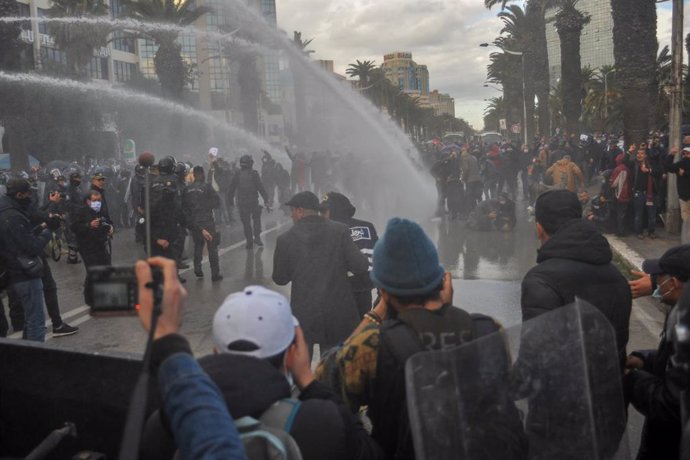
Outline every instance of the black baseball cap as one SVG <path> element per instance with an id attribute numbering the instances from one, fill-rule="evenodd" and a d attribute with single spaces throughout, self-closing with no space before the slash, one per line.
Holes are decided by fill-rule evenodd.
<path id="1" fill-rule="evenodd" d="M 30 182 L 26 179 L 22 178 L 12 178 L 7 181 L 6 186 L 6 195 L 12 196 L 18 193 L 23 193 L 27 192 L 31 190 L 31 186 Z"/>
<path id="2" fill-rule="evenodd" d="M 309 191 L 303 191 L 305 192 L 300 192 L 294 195 L 285 205 L 295 208 L 300 208 L 313 210 L 317 211 L 320 209 L 320 205 L 318 197 L 313 193 Z"/>
<path id="3" fill-rule="evenodd" d="M 686 283 L 690 277 L 690 245 L 687 244 L 674 247 L 665 252 L 660 259 L 649 259 L 644 261 L 642 267 L 643 271 L 651 275 L 658 275 L 665 274 L 676 278 Z"/>

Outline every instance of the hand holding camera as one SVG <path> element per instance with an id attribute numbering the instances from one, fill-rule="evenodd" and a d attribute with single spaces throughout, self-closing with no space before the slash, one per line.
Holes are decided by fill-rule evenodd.
<path id="1" fill-rule="evenodd" d="M 154 300 L 154 289 L 159 288 L 154 277 L 155 271 L 162 272 L 162 299 L 160 305 L 161 309 L 156 328 L 154 338 L 157 339 L 167 335 L 176 333 L 181 325 L 183 305 L 187 296 L 187 292 L 179 281 L 177 274 L 176 263 L 172 260 L 160 257 L 156 257 L 143 261 L 138 261 L 135 266 L 136 277 L 138 290 L 138 314 L 141 322 L 146 331 L 150 331 Z"/>

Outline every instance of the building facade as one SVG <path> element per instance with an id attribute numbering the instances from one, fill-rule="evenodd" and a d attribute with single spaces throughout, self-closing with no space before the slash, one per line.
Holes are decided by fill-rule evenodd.
<path id="1" fill-rule="evenodd" d="M 576 6 L 578 10 L 587 13 L 591 16 L 590 22 L 584 26 L 581 37 L 580 46 L 581 63 L 582 67 L 588 66 L 593 69 L 600 68 L 606 65 L 614 66 L 613 39 L 613 22 L 610 2 L 598 0 L 579 0 Z M 550 80 L 550 86 L 556 86 L 561 77 L 561 64 L 560 41 L 553 19 L 557 10 L 552 10 L 547 13 L 546 31 Z"/>
<path id="2" fill-rule="evenodd" d="M 441 115 L 449 115 L 455 117 L 455 108 L 454 99 L 448 94 L 439 93 L 439 90 L 433 90 L 429 95 L 429 101 L 430 105 L 434 110 L 434 115 L 440 116 Z"/>
<path id="3" fill-rule="evenodd" d="M 429 72 L 427 66 L 423 65 L 418 65 L 412 58 L 412 53 L 399 51 L 384 55 L 384 61 L 382 66 L 385 76 L 395 85 L 396 85 L 404 92 L 420 96 L 424 98 L 428 98 L 429 92 Z"/>

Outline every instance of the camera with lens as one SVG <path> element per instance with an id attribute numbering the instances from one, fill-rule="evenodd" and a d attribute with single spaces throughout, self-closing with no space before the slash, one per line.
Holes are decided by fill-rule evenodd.
<path id="1" fill-rule="evenodd" d="M 112 226 L 105 217 L 99 217 L 98 219 L 100 223 L 100 226 L 106 229 L 106 230 L 110 230 L 112 227 Z"/>
<path id="2" fill-rule="evenodd" d="M 110 316 L 133 315 L 137 314 L 137 310 L 139 298 L 138 291 L 138 284 L 135 271 L 133 266 L 96 266 L 88 268 L 85 290 L 85 303 L 90 306 L 90 312 L 92 316 Z M 162 286 L 163 276 L 162 271 L 157 267 L 152 267 L 153 282 L 151 286 L 154 292 Z"/>

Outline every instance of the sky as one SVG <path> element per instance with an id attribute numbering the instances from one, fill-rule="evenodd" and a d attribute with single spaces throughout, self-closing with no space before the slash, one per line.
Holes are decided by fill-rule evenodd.
<path id="1" fill-rule="evenodd" d="M 501 95 L 497 90 L 483 87 L 490 49 L 478 47 L 479 43 L 492 42 L 499 34 L 502 24 L 496 16 L 501 6 L 488 10 L 484 7 L 483 0 L 276 0 L 278 27 L 292 37 L 292 31 L 301 31 L 303 39 L 314 38 L 310 48 L 314 50 L 313 59 L 335 60 L 335 71 L 344 75 L 348 65 L 356 60 L 373 60 L 378 65 L 382 63 L 384 54 L 395 51 L 410 51 L 416 63 L 428 65 L 430 74 L 430 87 L 455 98 L 456 117 L 465 118 L 475 129 L 482 130 L 485 99 Z M 660 47 L 670 43 L 671 29 L 671 17 L 670 2 L 658 4 L 657 31 Z M 686 19 L 686 35 L 690 25 Z"/>

